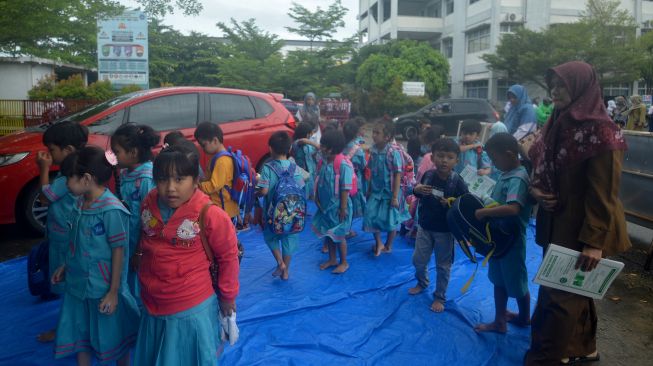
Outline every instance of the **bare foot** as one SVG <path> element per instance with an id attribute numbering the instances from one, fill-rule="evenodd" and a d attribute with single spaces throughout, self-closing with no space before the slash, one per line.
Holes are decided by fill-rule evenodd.
<path id="1" fill-rule="evenodd" d="M 285 264 L 281 263 L 282 264 L 278 264 L 277 268 L 275 270 L 272 274 L 273 277 L 277 277 L 281 275 L 286 268 Z"/>
<path id="2" fill-rule="evenodd" d="M 423 286 L 422 288 L 419 284 L 409 289 L 408 292 L 411 295 L 415 295 L 420 293 L 424 290 Z"/>
<path id="3" fill-rule="evenodd" d="M 385 253 L 391 253 L 392 251 L 392 247 L 386 245 L 386 246 L 383 247 L 382 252 Z"/>
<path id="4" fill-rule="evenodd" d="M 494 332 L 502 334 L 505 334 L 507 331 L 507 327 L 505 322 L 501 324 L 495 321 L 496 322 L 479 324 L 473 328 L 477 332 Z"/>
<path id="5" fill-rule="evenodd" d="M 334 260 L 329 260 L 325 262 L 324 262 L 319 266 L 320 270 L 324 270 L 331 267 L 339 265 L 338 264 L 338 262 Z"/>
<path id="6" fill-rule="evenodd" d="M 524 319 L 520 318 L 519 314 L 513 312 L 507 311 L 506 312 L 506 321 L 510 323 L 519 327 L 525 328 L 529 326 L 530 326 L 531 323 L 530 318 L 526 319 Z"/>
<path id="7" fill-rule="evenodd" d="M 289 278 L 289 270 L 287 266 L 286 266 L 282 272 L 281 275 L 281 279 L 287 281 Z"/>
<path id="8" fill-rule="evenodd" d="M 341 263 L 343 264 L 339 264 L 332 272 L 334 274 L 341 274 L 345 272 L 349 269 L 349 264 L 347 263 Z"/>
<path id="9" fill-rule="evenodd" d="M 37 335 L 37 340 L 40 342 L 45 343 L 52 342 L 55 340 L 56 336 L 56 330 L 52 330 L 41 333 Z"/>
<path id="10" fill-rule="evenodd" d="M 325 244 L 323 244 L 321 251 L 323 253 L 328 253 L 329 249 L 328 251 L 328 246 L 325 242 Z"/>
<path id="11" fill-rule="evenodd" d="M 385 251 L 385 247 L 383 244 L 379 243 L 377 243 L 374 247 L 374 254 L 377 258 L 381 253 L 383 251 Z"/>
<path id="12" fill-rule="evenodd" d="M 439 313 L 443 312 L 445 308 L 443 303 L 439 300 L 434 300 L 430 308 L 433 312 L 438 313 Z"/>

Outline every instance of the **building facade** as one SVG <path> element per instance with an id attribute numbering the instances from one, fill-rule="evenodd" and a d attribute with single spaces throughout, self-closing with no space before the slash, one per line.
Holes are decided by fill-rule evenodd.
<path id="1" fill-rule="evenodd" d="M 555 24 L 576 22 L 586 7 L 586 0 L 359 0 L 359 16 L 360 45 L 381 43 L 393 39 L 409 39 L 426 41 L 448 58 L 450 66 L 450 96 L 455 97 L 478 97 L 500 102 L 505 101 L 510 81 L 504 79 L 501 74 L 488 70 L 487 65 L 480 57 L 485 54 L 494 52 L 503 34 L 514 32 L 519 26 L 538 31 Z M 653 0 L 621 0 L 621 8 L 629 11 L 639 25 L 638 32 L 647 31 L 653 26 Z M 607 87 L 606 95 L 626 95 L 639 92 L 635 83 Z M 543 92 L 534 90 L 536 96 Z"/>

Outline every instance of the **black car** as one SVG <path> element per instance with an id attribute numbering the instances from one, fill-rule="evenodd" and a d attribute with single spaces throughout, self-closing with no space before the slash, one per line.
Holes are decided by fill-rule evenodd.
<path id="1" fill-rule="evenodd" d="M 458 126 L 460 121 L 469 119 L 481 122 L 496 122 L 500 118 L 498 113 L 487 100 L 472 98 L 462 98 L 460 99 L 440 99 L 422 108 L 415 112 L 402 115 L 394 118 L 395 128 L 395 132 L 402 135 L 406 139 L 412 138 L 418 134 L 420 122 L 422 120 L 429 120 L 432 125 L 441 125 L 444 129 L 444 133 L 448 136 L 456 136 L 458 132 Z"/>

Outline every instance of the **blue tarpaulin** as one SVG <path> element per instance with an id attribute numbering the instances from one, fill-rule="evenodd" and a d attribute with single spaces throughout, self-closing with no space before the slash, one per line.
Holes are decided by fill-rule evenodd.
<path id="1" fill-rule="evenodd" d="M 433 260 L 430 264 L 431 287 L 420 295 L 410 296 L 406 291 L 415 284 L 412 262 L 413 242 L 398 236 L 392 253 L 375 258 L 372 253 L 373 235 L 361 232 L 359 219 L 354 225 L 359 235 L 349 241 L 350 270 L 341 276 L 318 270 L 318 266 L 328 255 L 321 253 L 321 241 L 307 228 L 301 236 L 300 247 L 292 261 L 289 282 L 270 276 L 276 265 L 260 233 L 255 230 L 239 234 L 246 249 L 241 266 L 241 291 L 237 301 L 237 309 L 240 339 L 234 346 L 227 346 L 218 363 L 226 365 L 520 365 L 528 347 L 530 330 L 509 325 L 507 334 L 477 334 L 472 327 L 479 322 L 491 322 L 494 317 L 493 288 L 487 277 L 487 268 L 480 266 L 474 282 L 467 293 L 462 294 L 460 290 L 476 268 L 457 247 L 447 295 L 446 312 L 439 314 L 430 311 L 435 281 Z M 26 258 L 0 263 L 0 323 L 1 365 L 75 365 L 74 357 L 58 361 L 53 360 L 53 345 L 37 343 L 37 333 L 55 327 L 60 301 L 43 302 L 29 294 L 26 284 Z M 541 259 L 541 249 L 533 243 L 533 227 L 528 230 L 527 265 L 530 279 L 534 276 Z M 534 307 L 537 286 L 531 283 L 532 303 Z M 511 298 L 508 307 L 517 312 L 515 300 Z"/>

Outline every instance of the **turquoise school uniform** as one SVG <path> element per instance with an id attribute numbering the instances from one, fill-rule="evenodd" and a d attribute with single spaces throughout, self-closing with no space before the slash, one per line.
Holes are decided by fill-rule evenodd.
<path id="1" fill-rule="evenodd" d="M 257 183 L 257 187 L 269 189 L 267 195 L 263 197 L 264 204 L 263 215 L 264 222 L 268 223 L 268 209 L 276 193 L 279 178 L 271 166 L 272 165 L 280 172 L 288 170 L 292 163 L 290 160 L 272 160 L 264 165 L 260 173 L 261 177 Z M 283 255 L 293 255 L 297 248 L 297 243 L 299 234 L 290 234 L 284 235 L 274 234 L 267 224 L 263 231 L 264 240 L 271 250 L 282 250 Z M 301 189 L 305 184 L 302 176 L 296 168 L 294 175 L 294 180 Z"/>
<path id="2" fill-rule="evenodd" d="M 348 143 L 343 152 L 344 155 L 350 158 L 357 178 L 358 190 L 357 194 L 352 198 L 353 210 L 353 218 L 362 217 L 365 211 L 366 201 L 365 197 L 366 187 L 364 183 L 364 170 L 366 165 L 365 154 L 358 141 L 358 139 L 355 139 Z"/>
<path id="3" fill-rule="evenodd" d="M 152 173 L 153 163 L 149 161 L 142 164 L 131 171 L 124 169 L 120 172 L 120 194 L 124 202 L 128 209 L 132 214 L 129 218 L 129 244 L 128 259 L 135 253 L 140 239 L 141 227 L 140 213 L 141 204 L 147 195 L 155 186 Z M 128 275 L 127 282 L 132 294 L 140 305 L 140 286 L 136 272 L 128 268 Z"/>
<path id="4" fill-rule="evenodd" d="M 72 211 L 75 200 L 75 198 L 70 192 L 67 186 L 67 178 L 59 173 L 53 181 L 48 185 L 42 187 L 42 191 L 44 195 L 50 202 L 48 209 L 46 228 L 49 245 L 49 259 L 50 277 L 59 267 L 65 263 L 65 259 L 68 248 L 69 234 L 69 227 L 67 223 L 67 219 Z M 62 283 L 54 285 L 49 285 L 52 292 L 60 295 L 65 292 L 65 285 Z"/>
<path id="5" fill-rule="evenodd" d="M 306 194 L 308 199 L 314 199 L 314 178 L 317 172 L 317 162 L 316 157 L 317 149 L 313 146 L 308 144 L 300 145 L 295 144 L 293 147 L 295 161 L 297 165 L 309 173 L 309 180 L 305 183 Z"/>
<path id="6" fill-rule="evenodd" d="M 392 194 L 392 174 L 403 172 L 403 163 L 401 153 L 395 149 L 390 158 L 388 155 L 389 143 L 384 148 L 380 150 L 374 145 L 370 150 L 370 158 L 368 165 L 371 171 L 371 194 L 367 199 L 363 225 L 363 229 L 367 232 L 390 232 L 398 229 L 400 224 L 410 219 L 411 217 L 405 204 L 405 199 L 401 191 L 398 193 L 399 208 L 395 208 L 391 206 Z M 392 160 L 388 162 L 388 158 Z"/>
<path id="7" fill-rule="evenodd" d="M 347 212 L 345 220 L 341 221 L 339 217 L 340 203 L 340 196 L 339 192 L 345 190 L 349 191 L 352 187 L 354 171 L 352 167 L 343 161 L 340 167 L 340 180 L 336 183 L 333 162 L 324 161 L 318 173 L 318 179 L 316 193 L 316 201 L 318 204 L 318 209 L 313 220 L 312 228 L 318 237 L 328 237 L 335 243 L 339 243 L 344 240 L 350 230 L 351 226 L 353 210 L 352 199 L 348 195 L 347 202 Z M 338 184 L 337 188 L 338 192 L 336 190 L 336 184 Z"/>
<path id="8" fill-rule="evenodd" d="M 525 168 L 521 166 L 513 170 L 502 174 L 494 188 L 491 198 L 502 205 L 513 203 L 518 203 L 521 207 L 519 215 L 519 236 L 508 252 L 502 258 L 490 258 L 488 276 L 494 286 L 506 288 L 508 295 L 515 298 L 523 297 L 528 291 L 528 275 L 525 263 L 526 251 L 526 229 L 529 223 L 532 206 L 529 202 L 528 195 L 529 177 Z"/>
<path id="9" fill-rule="evenodd" d="M 488 155 L 484 149 L 482 150 L 480 158 L 480 167 L 479 164 L 479 155 L 476 149 L 471 149 L 466 151 L 459 154 L 459 163 L 453 168 L 457 173 L 461 173 L 468 164 L 475 168 L 475 170 L 483 169 L 492 167 L 491 161 Z M 460 145 L 459 138 L 454 140 Z M 478 140 L 473 143 L 480 143 Z"/>
<path id="10" fill-rule="evenodd" d="M 126 270 L 123 270 L 118 298 L 118 305 L 114 313 L 110 315 L 100 313 L 98 307 L 102 299 L 110 289 L 112 265 L 111 257 L 113 248 L 122 247 L 127 248 L 129 241 L 129 213 L 122 204 L 108 189 L 86 209 L 82 209 L 83 197 L 78 198 L 74 204 L 68 223 L 70 227 L 70 241 L 66 258 L 65 284 L 66 290 L 58 323 L 55 347 L 55 357 L 60 358 L 84 351 L 91 353 L 103 364 L 118 360 L 135 344 L 138 329 L 139 313 L 135 300 L 131 295 L 126 284 Z M 125 269 L 128 261 L 123 261 Z"/>

